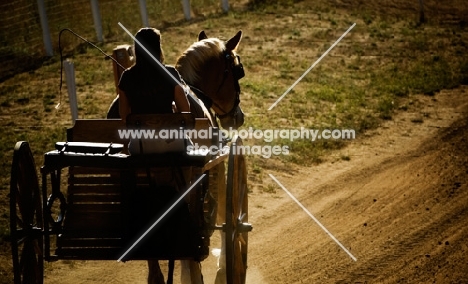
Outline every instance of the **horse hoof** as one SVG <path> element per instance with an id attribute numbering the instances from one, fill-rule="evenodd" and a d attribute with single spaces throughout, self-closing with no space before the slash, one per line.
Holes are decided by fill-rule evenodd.
<path id="1" fill-rule="evenodd" d="M 226 284 L 226 273 L 225 269 L 221 269 L 223 268 L 219 269 L 218 268 L 214 284 Z"/>

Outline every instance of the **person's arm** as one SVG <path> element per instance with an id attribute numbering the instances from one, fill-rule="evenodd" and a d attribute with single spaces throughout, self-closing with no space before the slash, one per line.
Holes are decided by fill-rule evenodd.
<path id="1" fill-rule="evenodd" d="M 120 89 L 119 90 L 119 113 L 121 118 L 124 123 L 126 122 L 126 117 L 131 113 L 131 109 L 129 104 L 128 99 L 125 93 L 125 92 Z"/>
<path id="2" fill-rule="evenodd" d="M 176 107 L 178 112 L 190 112 L 190 106 L 187 98 L 183 89 L 180 85 L 176 85 L 174 89 L 174 99 Z"/>

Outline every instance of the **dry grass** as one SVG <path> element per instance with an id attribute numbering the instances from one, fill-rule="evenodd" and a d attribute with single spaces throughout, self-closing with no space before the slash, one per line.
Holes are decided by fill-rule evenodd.
<path id="1" fill-rule="evenodd" d="M 412 95 L 423 93 L 430 95 L 442 89 L 468 83 L 468 62 L 466 55 L 468 51 L 467 7 L 459 11 L 447 5 L 440 7 L 428 0 L 427 24 L 417 24 L 417 9 L 394 0 L 387 3 L 385 7 L 366 1 L 362 3 L 347 1 L 332 4 L 328 1 L 250 1 L 251 5 L 236 5 L 236 9 L 225 15 L 217 13 L 216 8 L 190 22 L 167 22 L 162 25 L 163 42 L 167 63 L 174 63 L 178 55 L 195 40 L 199 30 L 205 30 L 209 36 L 231 37 L 239 28 L 245 32 L 239 51 L 246 70 L 246 77 L 241 80 L 242 94 L 242 106 L 247 116 L 245 127 L 252 127 L 256 129 L 291 128 L 302 127 L 319 129 L 330 128 L 354 128 L 359 138 L 366 130 L 378 127 L 382 120 L 391 119 L 395 111 L 404 111 L 411 107 Z M 30 141 L 38 166 L 42 164 L 42 154 L 53 147 L 54 142 L 65 139 L 65 128 L 72 126 L 65 86 L 60 97 L 58 90 L 60 74 L 58 58 L 53 58 L 38 69 L 16 75 L 0 84 L 0 159 L 1 163 L 0 214 L 0 241 L 8 241 L 8 207 L 5 201 L 9 188 L 9 174 L 13 144 L 21 139 Z M 82 46 L 68 57 L 75 62 L 80 118 L 104 118 L 108 107 L 115 95 L 111 63 L 95 50 L 86 46 Z M 276 141 L 270 143 L 289 145 L 291 155 L 265 159 L 258 156 L 249 156 L 249 166 L 251 189 L 274 194 L 274 190 L 263 184 L 263 169 L 273 167 L 293 171 L 291 164 L 305 165 L 322 161 L 334 150 L 343 146 L 346 141 L 325 141 L 313 142 L 301 140 L 296 142 Z M 271 111 L 266 110 L 353 22 L 357 24 L 350 34 Z M 131 41 L 115 26 L 109 26 L 113 41 L 102 44 L 101 48 L 109 54 L 116 45 Z M 11 277 L 8 247 L 1 245 L 0 268 L 0 279 Z M 257 140 L 245 144 L 268 144 Z M 454 8 L 463 2 L 452 0 Z M 436 8 L 445 10 L 445 14 L 436 13 Z M 61 100 L 61 108 L 54 108 Z M 136 21 L 128 17 L 127 22 Z"/>

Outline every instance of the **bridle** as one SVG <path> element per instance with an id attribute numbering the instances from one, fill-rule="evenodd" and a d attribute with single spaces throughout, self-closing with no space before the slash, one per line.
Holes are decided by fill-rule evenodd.
<path id="1" fill-rule="evenodd" d="M 240 60 L 240 55 L 235 55 L 239 63 L 235 66 L 235 61 L 232 55 L 224 51 L 223 54 L 226 63 L 226 67 L 224 71 L 223 78 L 218 88 L 217 89 L 216 94 L 218 94 L 221 88 L 224 84 L 227 77 L 229 73 L 229 68 L 233 74 L 234 82 L 234 87 L 236 91 L 236 96 L 234 104 L 232 108 L 228 111 L 226 111 L 220 106 L 211 100 L 212 105 L 213 105 L 217 108 L 223 112 L 223 114 L 216 113 L 215 115 L 220 119 L 223 119 L 227 117 L 234 117 L 237 115 L 238 107 L 240 103 L 240 89 L 239 80 L 243 78 L 245 74 L 243 66 Z"/>
<path id="2" fill-rule="evenodd" d="M 214 115 L 220 119 L 223 119 L 230 116 L 235 118 L 238 111 L 238 107 L 240 103 L 240 89 L 239 80 L 245 76 L 243 66 L 240 60 L 240 56 L 236 55 L 239 64 L 235 65 L 234 63 L 233 56 L 225 51 L 224 50 L 223 55 L 224 59 L 225 57 L 226 67 L 224 71 L 223 78 L 219 86 L 216 91 L 216 95 L 224 84 L 227 77 L 229 73 L 229 69 L 232 71 L 234 80 L 234 87 L 236 91 L 236 96 L 235 101 L 233 107 L 229 111 L 225 111 L 220 105 L 215 102 L 203 92 L 203 91 L 192 85 L 189 85 L 190 88 L 204 104 L 209 110 L 213 105 L 224 113 L 221 114 L 217 113 Z"/>

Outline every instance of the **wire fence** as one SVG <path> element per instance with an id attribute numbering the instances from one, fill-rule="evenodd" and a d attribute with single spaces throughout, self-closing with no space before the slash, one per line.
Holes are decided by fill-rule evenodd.
<path id="1" fill-rule="evenodd" d="M 141 27 L 147 25 L 159 28 L 171 23 L 184 21 L 210 14 L 226 12 L 226 0 L 193 0 L 189 1 L 159 0 L 86 0 L 63 1 L 43 0 L 18 0 L 12 1 L 0 0 L 0 66 L 0 82 L 13 75 L 40 65 L 53 54 L 58 54 L 58 33 L 64 28 L 70 28 L 91 41 L 104 41 L 110 42 L 125 39 L 125 35 L 119 28 L 117 23 L 122 21 L 130 30 L 136 30 Z M 78 39 L 67 37 L 62 40 L 62 48 L 70 50 L 75 48 L 81 43 Z M 43 5 L 49 37 L 49 43 L 44 33 L 44 19 L 40 12 Z M 100 23 L 96 23 L 96 14 L 93 18 L 93 4 L 97 4 Z M 238 5 L 235 1 L 229 1 L 229 6 Z M 184 6 L 184 2 L 189 3 L 189 9 Z M 99 34 L 96 24 L 101 25 Z"/>

